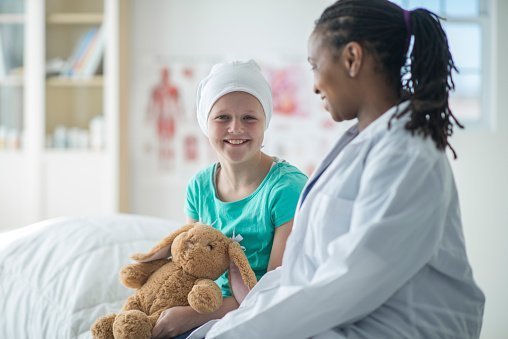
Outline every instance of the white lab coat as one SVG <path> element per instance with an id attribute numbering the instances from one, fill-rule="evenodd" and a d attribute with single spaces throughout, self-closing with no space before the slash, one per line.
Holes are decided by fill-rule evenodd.
<path id="1" fill-rule="evenodd" d="M 484 295 L 474 282 L 465 250 L 457 192 L 449 162 L 444 151 L 438 151 L 432 139 L 412 135 L 403 127 L 408 117 L 392 121 L 391 129 L 387 128 L 389 118 L 395 111 L 395 106 L 358 134 L 356 125 L 346 132 L 312 175 L 300 198 L 292 233 L 288 240 L 282 267 L 265 275 L 248 295 L 239 309 L 228 314 L 210 329 L 206 338 L 362 338 L 478 338 L 483 317 Z"/>

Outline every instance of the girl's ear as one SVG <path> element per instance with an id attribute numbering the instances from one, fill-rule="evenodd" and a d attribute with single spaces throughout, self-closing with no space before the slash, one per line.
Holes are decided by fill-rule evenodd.
<path id="1" fill-rule="evenodd" d="M 243 251 L 238 243 L 234 241 L 230 242 L 228 250 L 231 263 L 237 267 L 240 274 L 243 282 L 249 290 L 253 288 L 257 281 L 256 277 Z"/>
<path id="2" fill-rule="evenodd" d="M 138 253 L 131 256 L 131 258 L 139 262 L 148 262 L 160 259 L 169 258 L 171 251 L 171 246 L 175 238 L 179 235 L 193 228 L 195 224 L 190 224 L 182 227 L 163 239 L 152 248 L 149 252 L 145 253 Z"/>
<path id="3" fill-rule="evenodd" d="M 357 77 L 362 65 L 364 56 L 364 51 L 362 46 L 357 42 L 353 41 L 346 44 L 342 50 L 342 56 L 345 68 L 348 74 L 351 79 Z"/>

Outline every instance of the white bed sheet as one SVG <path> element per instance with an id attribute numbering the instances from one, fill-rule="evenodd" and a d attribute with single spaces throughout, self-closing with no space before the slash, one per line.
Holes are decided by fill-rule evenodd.
<path id="1" fill-rule="evenodd" d="M 131 262 L 130 255 L 147 250 L 163 237 L 182 225 L 182 223 L 149 217 L 122 214 L 121 215 L 54 219 L 38 223 L 10 232 L 0 233 L 0 338 L 91 338 L 89 329 L 94 320 L 103 315 L 118 311 L 127 298 L 133 291 L 122 286 L 119 280 L 119 271 L 122 266 Z"/>

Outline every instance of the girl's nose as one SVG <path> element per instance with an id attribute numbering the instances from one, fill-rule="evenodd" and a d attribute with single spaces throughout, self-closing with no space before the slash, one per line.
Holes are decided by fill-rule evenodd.
<path id="1" fill-rule="evenodd" d="M 232 134 L 239 134 L 243 132 L 243 127 L 242 123 L 240 119 L 232 119 L 228 127 L 228 132 Z"/>

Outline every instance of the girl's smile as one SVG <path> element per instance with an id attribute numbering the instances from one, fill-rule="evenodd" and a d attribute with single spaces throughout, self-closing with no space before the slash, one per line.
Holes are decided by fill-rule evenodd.
<path id="1" fill-rule="evenodd" d="M 233 146 L 243 145 L 243 144 L 248 142 L 250 140 L 244 139 L 224 139 L 225 143 L 231 144 Z"/>

